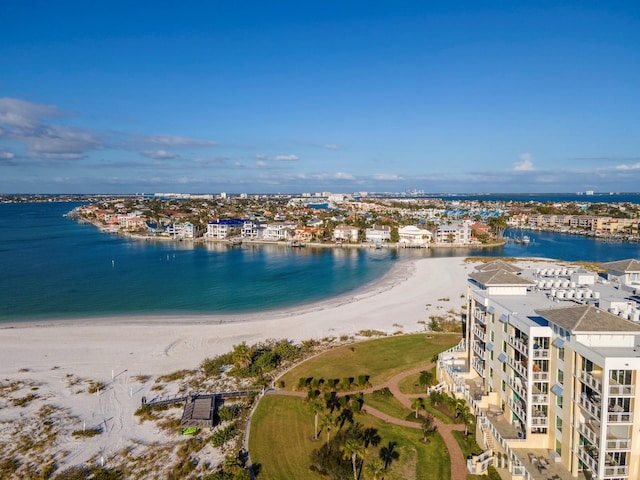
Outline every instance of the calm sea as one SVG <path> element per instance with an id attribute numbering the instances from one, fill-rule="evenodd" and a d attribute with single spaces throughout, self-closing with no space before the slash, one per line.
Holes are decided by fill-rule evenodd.
<path id="1" fill-rule="evenodd" d="M 611 261 L 626 258 L 640 258 L 640 244 L 603 243 L 589 238 L 537 232 L 531 233 L 532 243 L 528 246 L 509 244 L 500 248 L 484 250 L 461 249 L 405 250 L 287 248 L 280 246 L 253 246 L 231 247 L 221 244 L 192 246 L 186 242 L 171 243 L 138 241 L 102 233 L 91 225 L 81 224 L 62 216 L 78 204 L 68 203 L 0 204 L 0 321 L 111 315 L 173 314 L 254 312 L 287 307 L 321 300 L 349 292 L 384 275 L 398 259 L 407 258 L 480 255 L 545 257 L 572 260 Z"/>

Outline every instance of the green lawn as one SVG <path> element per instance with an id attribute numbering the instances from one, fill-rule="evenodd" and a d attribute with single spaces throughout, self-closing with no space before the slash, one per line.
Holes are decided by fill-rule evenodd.
<path id="1" fill-rule="evenodd" d="M 430 363 L 433 356 L 457 344 L 460 338 L 458 334 L 421 334 L 386 337 L 336 348 L 300 364 L 281 377 L 286 389 L 296 389 L 300 378 L 310 377 L 328 379 L 342 379 L 346 377 L 352 377 L 356 378 L 360 375 L 370 375 L 370 384 L 374 385 L 382 383 L 396 374 L 422 364 L 426 365 Z"/>
<path id="2" fill-rule="evenodd" d="M 313 432 L 313 416 L 307 409 L 303 400 L 297 398 L 267 395 L 261 401 L 252 419 L 249 445 L 252 461 L 260 466 L 258 479 L 271 480 L 285 480 L 301 478 L 312 480 L 319 480 L 323 478 L 308 469 L 310 452 L 322 445 L 322 441 L 315 442 L 311 440 Z M 381 443 L 377 447 L 369 446 L 365 463 L 377 456 L 380 448 L 392 442 L 396 443 L 395 451 L 399 453 L 399 458 L 391 463 L 384 476 L 385 480 L 445 480 L 450 478 L 450 458 L 443 440 L 437 433 L 431 436 L 429 444 L 422 444 L 422 433 L 418 430 L 387 424 L 370 415 L 357 415 L 355 419 L 366 427 L 376 428 L 381 438 Z"/>
<path id="3" fill-rule="evenodd" d="M 410 395 L 426 395 L 426 386 L 421 386 L 419 383 L 420 373 L 416 373 L 418 374 L 411 375 L 401 380 L 398 385 L 399 388 L 402 393 Z M 429 370 L 433 376 L 433 383 L 437 382 L 436 377 L 436 368 L 435 366 Z"/>
<path id="4" fill-rule="evenodd" d="M 415 417 L 415 411 L 410 410 L 405 407 L 393 396 L 383 397 L 378 395 L 368 394 L 364 396 L 364 404 L 369 405 L 378 410 L 399 419 L 404 420 L 417 421 Z"/>

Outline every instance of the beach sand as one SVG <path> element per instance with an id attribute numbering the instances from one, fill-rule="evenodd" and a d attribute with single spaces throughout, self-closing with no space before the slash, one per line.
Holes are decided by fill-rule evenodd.
<path id="1" fill-rule="evenodd" d="M 153 398 L 156 394 L 151 390 L 153 377 L 182 369 L 196 369 L 204 358 L 226 352 L 243 341 L 251 344 L 270 338 L 286 338 L 296 341 L 313 338 L 338 337 L 369 329 L 391 333 L 425 331 L 430 316 L 443 315 L 451 309 L 459 313 L 465 302 L 466 276 L 474 267 L 463 258 L 438 258 L 399 262 L 380 280 L 349 294 L 323 302 L 272 312 L 218 316 L 150 317 L 127 317 L 3 324 L 0 328 L 0 377 L 4 383 L 21 382 L 18 390 L 0 398 L 0 441 L 6 441 L 11 423 L 34 413 L 45 404 L 57 405 L 69 414 L 65 417 L 72 429 L 100 426 L 105 432 L 92 439 L 76 440 L 67 433 L 54 447 L 68 452 L 63 464 L 71 465 L 102 457 L 108 460 L 134 440 L 146 444 L 163 439 L 164 435 L 149 422 L 140 425 L 133 413 L 140 404 L 142 396 Z M 79 386 L 70 385 L 74 378 L 102 382 L 105 386 L 99 394 L 78 393 Z M 13 406 L 9 400 L 27 395 L 31 390 L 39 396 L 25 407 Z M 151 381 L 139 382 L 136 375 L 150 375 Z"/>

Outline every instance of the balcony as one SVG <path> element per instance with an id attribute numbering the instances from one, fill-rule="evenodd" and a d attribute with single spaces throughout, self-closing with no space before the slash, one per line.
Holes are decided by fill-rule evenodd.
<path id="1" fill-rule="evenodd" d="M 524 407 L 524 402 L 520 402 L 512 399 L 507 399 L 507 403 L 511 410 L 524 422 L 526 422 L 526 413 L 523 407 Z"/>
<path id="2" fill-rule="evenodd" d="M 548 349 L 535 349 L 534 347 L 533 354 L 533 358 L 550 358 L 550 350 Z"/>
<path id="3" fill-rule="evenodd" d="M 484 377 L 485 374 L 484 361 L 480 360 L 477 358 L 473 358 L 471 362 L 472 367 L 476 370 L 481 377 Z"/>
<path id="4" fill-rule="evenodd" d="M 592 415 L 598 419 L 600 419 L 601 413 L 601 407 L 597 406 L 590 401 L 586 395 L 582 395 L 580 398 L 579 405 L 588 412 Z"/>
<path id="5" fill-rule="evenodd" d="M 633 414 L 630 412 L 608 412 L 607 417 L 609 423 L 633 423 Z"/>
<path id="6" fill-rule="evenodd" d="M 631 450 L 631 439 L 607 439 L 606 444 L 606 450 Z"/>
<path id="7" fill-rule="evenodd" d="M 533 381 L 549 381 L 549 373 L 547 372 L 540 372 L 542 371 L 537 372 L 533 371 L 532 376 Z"/>
<path id="8" fill-rule="evenodd" d="M 531 418 L 531 425 L 535 427 L 544 427 L 548 426 L 548 417 L 546 416 L 535 416 Z"/>
<path id="9" fill-rule="evenodd" d="M 526 389 L 526 385 L 525 385 L 520 381 L 519 381 L 514 377 L 508 376 L 507 381 L 508 385 L 517 393 L 522 397 L 526 397 L 527 392 Z"/>
<path id="10" fill-rule="evenodd" d="M 526 379 L 528 375 L 527 374 L 527 370 L 525 366 L 523 365 L 521 361 L 517 361 L 512 357 L 508 357 L 507 360 L 508 365 L 509 365 L 521 375 Z"/>
<path id="11" fill-rule="evenodd" d="M 533 394 L 532 397 L 532 403 L 535 404 L 548 404 L 549 400 L 549 395 L 547 394 Z"/>
<path id="12" fill-rule="evenodd" d="M 473 350 L 476 355 L 481 358 L 484 359 L 486 349 L 477 341 L 473 343 Z"/>
<path id="13" fill-rule="evenodd" d="M 586 465 L 594 472 L 598 472 L 598 452 L 596 447 L 590 445 L 579 447 L 578 455 L 581 461 Z"/>
<path id="14" fill-rule="evenodd" d="M 599 435 L 598 431 L 596 431 L 595 427 L 592 423 L 588 422 L 584 422 L 579 424 L 578 431 L 587 439 L 593 444 L 599 444 Z"/>
<path id="15" fill-rule="evenodd" d="M 473 334 L 479 339 L 483 342 L 486 343 L 487 341 L 487 337 L 486 333 L 484 329 L 481 329 L 476 326 L 474 326 L 473 330 Z"/>
<path id="16" fill-rule="evenodd" d="M 602 392 L 602 383 L 598 377 L 602 378 L 601 377 L 601 372 L 594 371 L 590 372 L 582 370 L 579 375 L 580 380 L 591 388 L 600 393 Z"/>
<path id="17" fill-rule="evenodd" d="M 635 385 L 621 385 L 616 383 L 612 380 L 610 380 L 609 391 L 609 396 L 635 396 Z"/>
<path id="18" fill-rule="evenodd" d="M 486 322 L 486 312 L 483 311 L 479 309 L 475 309 L 474 312 L 474 319 L 480 323 L 484 325 Z"/>
<path id="19" fill-rule="evenodd" d="M 522 338 L 513 336 L 514 335 L 510 335 L 508 338 L 508 343 L 521 353 L 525 355 L 526 356 L 528 356 L 528 346 Z"/>
<path id="20" fill-rule="evenodd" d="M 618 465 L 614 466 L 605 466 L 604 473 L 604 478 L 616 477 L 623 476 L 627 476 L 629 470 L 628 466 L 624 465 Z"/>

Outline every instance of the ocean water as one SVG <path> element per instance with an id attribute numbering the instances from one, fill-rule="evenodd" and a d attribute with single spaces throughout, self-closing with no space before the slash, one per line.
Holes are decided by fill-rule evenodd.
<path id="1" fill-rule="evenodd" d="M 348 293 L 383 276 L 399 259 L 452 256 L 523 256 L 606 262 L 627 258 L 640 258 L 640 244 L 606 243 L 589 238 L 531 231 L 532 243 L 528 246 L 512 244 L 490 249 L 434 249 L 424 250 L 303 248 L 297 249 L 267 245 L 247 245 L 232 247 L 223 244 L 193 245 L 187 242 L 146 242 L 103 233 L 91 225 L 79 223 L 62 216 L 78 204 L 44 203 L 0 204 L 0 321 L 11 321 L 111 315 L 188 314 L 257 312 L 300 305 Z"/>

